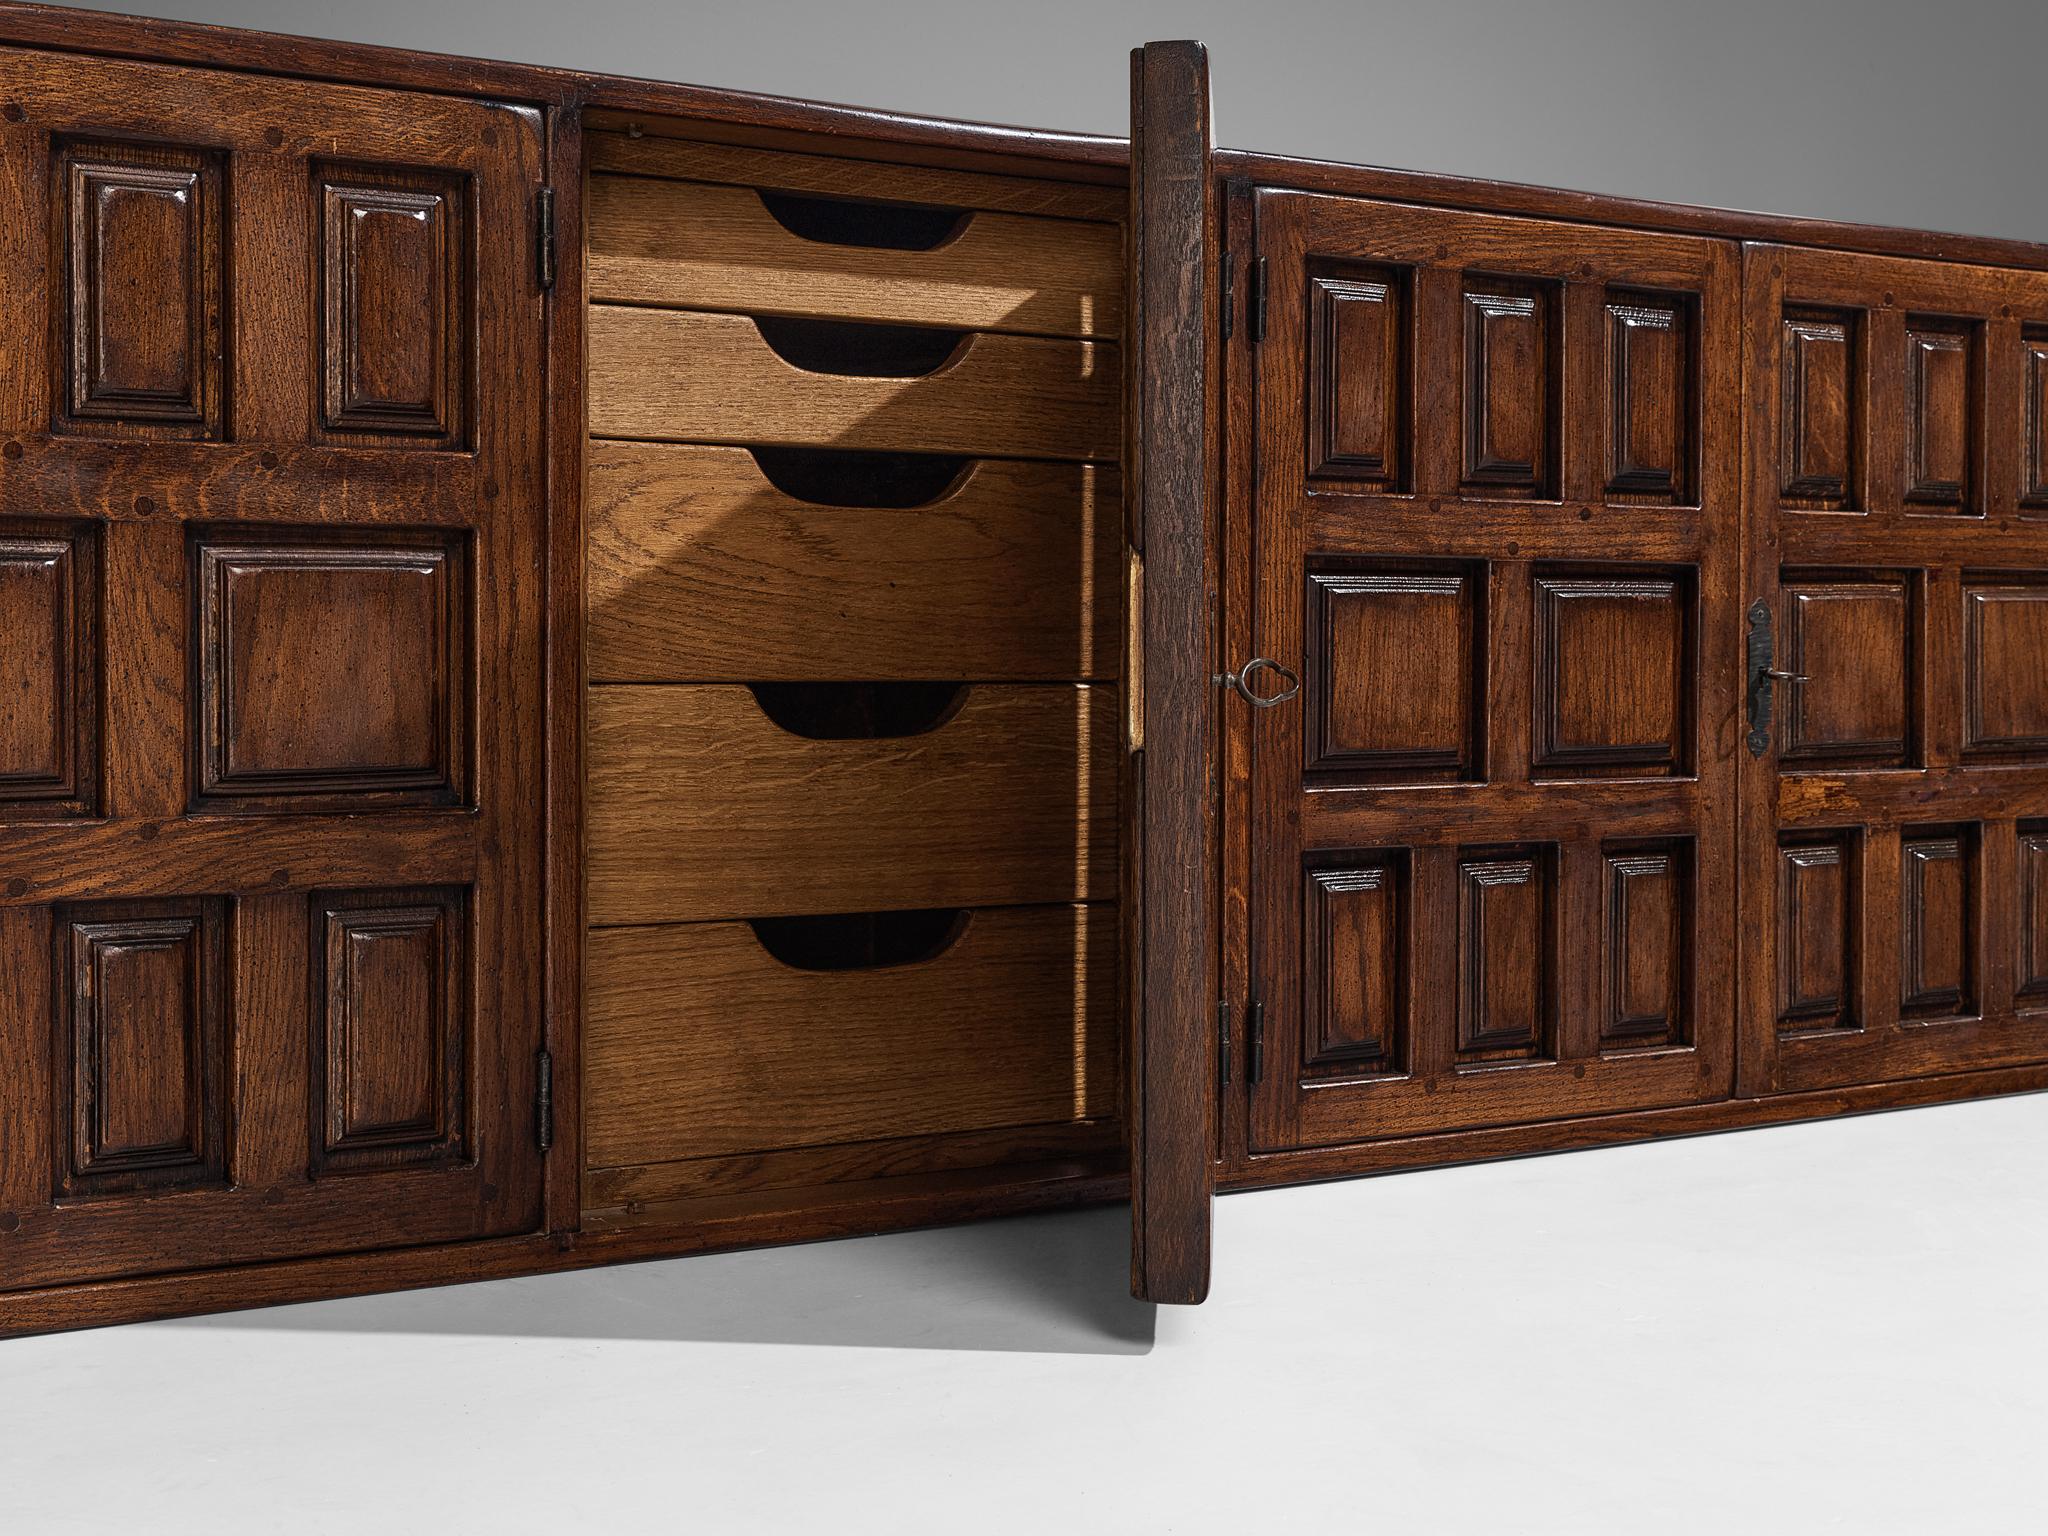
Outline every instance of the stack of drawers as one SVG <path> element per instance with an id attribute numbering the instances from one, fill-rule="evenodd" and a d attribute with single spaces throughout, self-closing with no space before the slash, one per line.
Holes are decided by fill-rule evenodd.
<path id="1" fill-rule="evenodd" d="M 584 1075 L 586 1220 L 599 1224 L 686 1214 L 688 1202 L 804 1198 L 810 1192 L 1102 1154 L 1117 1144 L 1117 840 L 1121 195 L 1109 189 L 600 132 L 591 137 L 587 608 L 588 935 Z"/>

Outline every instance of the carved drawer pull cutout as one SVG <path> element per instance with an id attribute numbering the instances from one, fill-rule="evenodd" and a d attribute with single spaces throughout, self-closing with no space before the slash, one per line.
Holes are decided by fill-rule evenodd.
<path id="1" fill-rule="evenodd" d="M 773 724 L 792 735 L 813 740 L 865 740 L 912 737 L 935 731 L 955 714 L 970 692 L 970 685 L 951 683 L 832 683 L 786 682 L 749 685 L 759 708 Z"/>
<path id="2" fill-rule="evenodd" d="M 969 333 L 959 330 L 765 316 L 755 316 L 753 322 L 765 343 L 786 363 L 805 372 L 846 376 L 910 378 L 930 376 L 963 355 L 970 342 Z"/>
<path id="3" fill-rule="evenodd" d="M 912 508 L 931 504 L 957 488 L 974 462 L 964 455 L 840 451 L 821 449 L 752 447 L 749 451 L 764 478 L 788 497 L 818 505 L 866 508 Z"/>
<path id="4" fill-rule="evenodd" d="M 781 965 L 801 971 L 828 972 L 900 967 L 935 961 L 954 947 L 967 930 L 972 914 L 962 907 L 751 919 L 750 926 L 760 947 Z"/>
<path id="5" fill-rule="evenodd" d="M 817 243 L 922 252 L 948 244 L 966 230 L 974 215 L 968 211 L 934 206 L 881 203 L 755 189 L 761 203 L 778 224 L 796 237 Z"/>

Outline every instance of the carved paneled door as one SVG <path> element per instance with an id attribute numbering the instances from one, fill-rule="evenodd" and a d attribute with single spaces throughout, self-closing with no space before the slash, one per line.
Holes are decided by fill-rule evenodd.
<path id="1" fill-rule="evenodd" d="M 1752 681 L 1756 753 L 1744 751 L 1743 928 L 1748 940 L 1741 1081 L 1745 1093 L 1819 1088 L 2048 1059 L 2048 275 L 1760 246 L 1745 249 L 1750 550 L 1747 594 L 1759 640 L 1770 630 L 1773 678 Z"/>
<path id="2" fill-rule="evenodd" d="M 1677 1104 L 1726 1095 L 1733 1079 L 1732 881 L 1739 681 L 1738 256 L 1731 244 L 1266 190 L 1255 197 L 1256 258 L 1264 264 L 1264 338 L 1257 341 L 1256 650 L 1301 673 L 1299 702 L 1258 712 L 1254 727 L 1252 975 L 1265 1043 L 1251 1065 L 1254 1150 L 1348 1142 Z"/>
<path id="3" fill-rule="evenodd" d="M 508 106 L 10 49 L 0 64 L 0 655 L 0 1288 L 503 1233 L 537 1225 L 542 1184 L 533 1110 L 541 1032 L 539 837 L 541 301 L 530 229 L 543 149 L 537 114 Z"/>

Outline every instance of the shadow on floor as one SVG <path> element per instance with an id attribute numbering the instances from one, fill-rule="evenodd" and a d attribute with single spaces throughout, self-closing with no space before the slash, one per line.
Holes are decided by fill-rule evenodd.
<path id="1" fill-rule="evenodd" d="M 1143 1354 L 1153 1346 L 1156 1308 L 1128 1295 L 1129 1213 L 1126 1205 L 1010 1218 L 945 1229 L 630 1265 L 190 1319 L 158 1326 L 819 1345 L 1096 1354 Z"/>

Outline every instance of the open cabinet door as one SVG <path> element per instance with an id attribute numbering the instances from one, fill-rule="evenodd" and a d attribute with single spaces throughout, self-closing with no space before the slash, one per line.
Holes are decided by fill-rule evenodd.
<path id="1" fill-rule="evenodd" d="M 1211 1029 L 1216 999 L 1213 624 L 1213 401 L 1209 376 L 1216 271 L 1206 50 L 1196 42 L 1147 44 L 1133 53 L 1127 366 L 1127 696 L 1126 855 L 1128 1077 L 1133 1233 L 1132 1294 L 1155 1302 L 1198 1303 L 1209 1284 L 1216 1045 Z"/>

